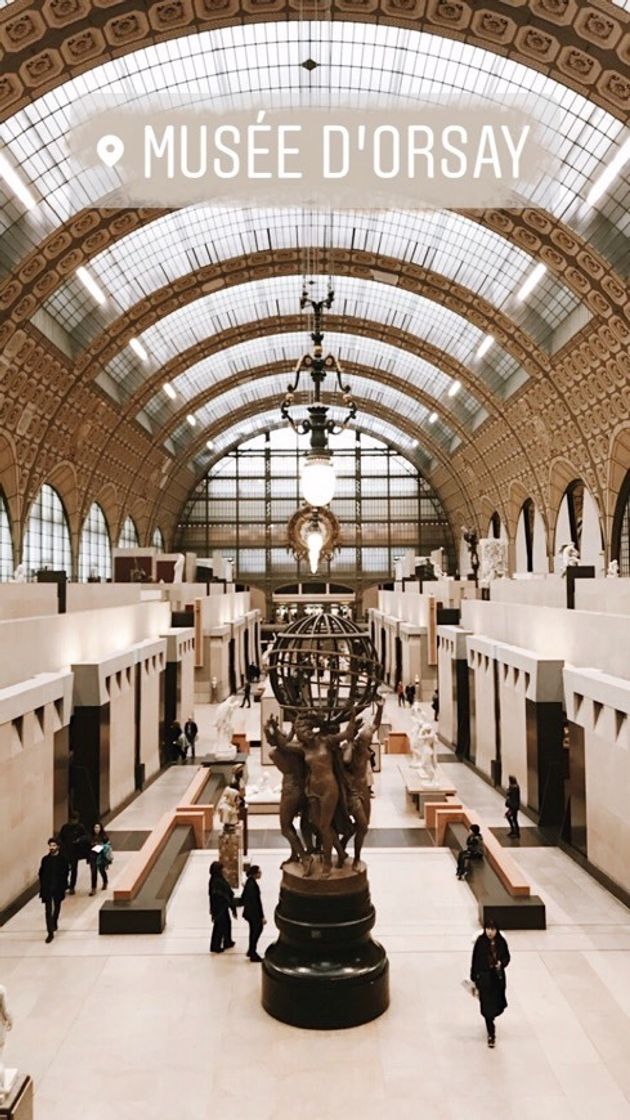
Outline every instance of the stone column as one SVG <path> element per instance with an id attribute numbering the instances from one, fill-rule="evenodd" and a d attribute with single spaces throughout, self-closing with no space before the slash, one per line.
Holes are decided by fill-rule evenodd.
<path id="1" fill-rule="evenodd" d="M 460 758 L 471 758 L 469 675 L 466 640 L 471 632 L 457 626 L 439 626 L 437 631 L 438 653 L 438 682 L 440 703 L 438 729 L 440 738 L 455 750 Z"/>

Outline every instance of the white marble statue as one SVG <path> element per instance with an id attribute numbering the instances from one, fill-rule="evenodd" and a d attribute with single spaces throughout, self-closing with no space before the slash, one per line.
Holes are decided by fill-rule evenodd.
<path id="1" fill-rule="evenodd" d="M 506 577 L 508 569 L 508 541 L 494 538 L 481 538 L 478 543 L 478 551 L 480 564 L 479 573 L 479 585 L 488 587 L 492 580 Z"/>
<path id="2" fill-rule="evenodd" d="M 12 1029 L 13 1021 L 8 1008 L 6 988 L 0 984 L 0 1097 L 10 1089 L 8 1074 L 4 1061 L 4 1054 L 7 1032 Z M 16 1072 L 12 1070 L 13 1076 L 10 1081 L 13 1081 Z"/>
<path id="3" fill-rule="evenodd" d="M 613 560 L 609 563 L 606 575 L 607 575 L 607 578 L 619 578 L 620 574 L 619 569 L 619 563 L 617 560 Z"/>
<path id="4" fill-rule="evenodd" d="M 218 706 L 215 717 L 214 730 L 215 740 L 213 754 L 221 754 L 232 757 L 236 754 L 236 749 L 232 742 L 234 722 L 239 702 L 238 697 L 231 695 Z"/>
<path id="5" fill-rule="evenodd" d="M 238 790 L 228 786 L 224 791 L 218 805 L 218 813 L 221 824 L 224 829 L 226 826 L 233 827 L 238 823 L 239 817 L 239 809 L 241 801 L 241 794 Z"/>
<path id="6" fill-rule="evenodd" d="M 570 544 L 565 545 L 560 549 L 561 575 L 565 576 L 568 569 L 579 565 L 580 561 L 580 553 L 572 541 Z"/>
<path id="7" fill-rule="evenodd" d="M 437 737 L 431 724 L 427 723 L 422 713 L 419 703 L 417 701 L 413 706 L 411 714 L 414 725 L 414 730 L 411 742 L 411 748 L 414 760 L 410 765 L 415 769 L 419 770 L 429 786 L 437 786 Z"/>
<path id="8" fill-rule="evenodd" d="M 20 563 L 16 568 L 13 574 L 11 582 L 19 583 L 23 583 L 27 582 L 27 569 L 25 563 Z"/>
<path id="9" fill-rule="evenodd" d="M 179 553 L 174 565 L 173 578 L 173 583 L 178 584 L 183 582 L 184 573 L 185 557 L 182 553 Z"/>

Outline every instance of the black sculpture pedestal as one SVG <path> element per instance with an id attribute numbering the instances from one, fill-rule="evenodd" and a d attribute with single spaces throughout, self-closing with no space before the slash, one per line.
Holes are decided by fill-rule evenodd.
<path id="1" fill-rule="evenodd" d="M 312 876 L 305 876 L 301 864 L 292 861 L 284 866 L 279 903 L 274 914 L 280 937 L 267 949 L 262 967 L 262 1005 L 271 1016 L 293 1026 L 314 1029 L 335 1029 L 357 1026 L 379 1017 L 389 1006 L 389 966 L 385 950 L 369 936 L 375 922 L 375 911 L 371 902 L 365 864 L 354 872 L 349 864 L 340 869 L 334 868 L 329 878 L 321 878 L 321 859 L 315 858 Z"/>

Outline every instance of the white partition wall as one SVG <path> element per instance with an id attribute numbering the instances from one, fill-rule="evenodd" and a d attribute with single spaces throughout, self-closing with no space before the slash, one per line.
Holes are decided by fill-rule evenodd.
<path id="1" fill-rule="evenodd" d="M 0 690 L 0 913 L 28 889 L 36 876 L 40 858 L 46 853 L 46 841 L 60 823 L 55 818 L 55 799 L 56 793 L 64 811 L 63 798 L 67 793 L 68 772 L 67 727 L 70 720 L 72 695 L 72 673 L 67 672 L 39 674 L 21 684 Z"/>

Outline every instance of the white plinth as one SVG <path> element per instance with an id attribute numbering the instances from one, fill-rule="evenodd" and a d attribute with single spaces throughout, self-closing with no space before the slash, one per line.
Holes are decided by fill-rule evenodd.
<path id="1" fill-rule="evenodd" d="M 15 1068 L 10 1068 L 4 1067 L 4 1076 L 2 1080 L 0 1080 L 0 1099 L 10 1093 L 13 1088 L 18 1076 L 18 1070 Z"/>

